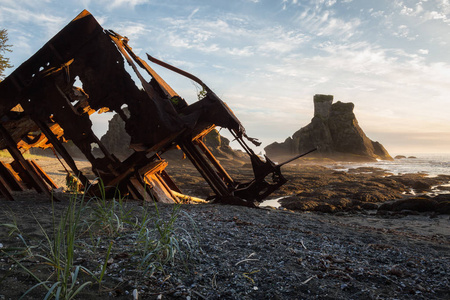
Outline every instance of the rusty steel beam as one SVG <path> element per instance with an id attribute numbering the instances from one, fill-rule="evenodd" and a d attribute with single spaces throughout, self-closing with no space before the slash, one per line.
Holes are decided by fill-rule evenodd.
<path id="1" fill-rule="evenodd" d="M 30 185 L 32 185 L 35 190 L 40 193 L 44 193 L 51 197 L 52 195 L 48 187 L 40 176 L 29 162 L 23 157 L 21 152 L 17 148 L 15 142 L 5 128 L 0 124 L 0 134 L 3 138 L 7 145 L 7 149 L 8 151 L 14 159 L 17 164 L 28 179 Z"/>
<path id="2" fill-rule="evenodd" d="M 10 164 L 4 163 L 5 162 L 0 162 L 0 175 L 6 183 L 12 190 L 17 191 L 23 191 L 27 189 L 21 178 L 18 175 L 13 169 Z"/>
<path id="3" fill-rule="evenodd" d="M 35 162 L 27 162 L 21 153 L 33 147 L 54 148 L 85 187 L 91 186 L 90 192 L 96 194 L 104 193 L 112 197 L 117 193 L 146 201 L 179 202 L 179 197 L 186 198 L 164 169 L 168 165 L 159 155 L 177 147 L 181 148 L 214 192 L 216 201 L 234 203 L 251 206 L 260 201 L 286 181 L 278 168 L 269 161 L 264 162 L 243 142 L 245 138 L 257 145 L 256 139 L 248 138 L 243 126 L 228 106 L 197 77 L 148 55 L 150 61 L 199 83 L 206 92 L 206 97 L 190 105 L 143 60 L 133 52 L 128 39 L 110 30 L 104 30 L 88 11 L 83 11 L 30 58 L 20 66 L 0 84 L 0 149 L 7 149 L 15 160 L 15 172 L 9 175 L 3 170 L 0 174 L 1 194 L 11 200 L 10 188 L 18 189 L 22 181 L 40 191 L 48 194 L 57 186 Z M 217 126 L 229 129 L 248 154 L 254 168 L 255 177 L 242 184 L 234 181 L 202 141 L 202 137 Z M 93 131 L 91 115 L 107 111 L 118 114 L 125 123 L 125 130 L 131 138 L 129 147 L 134 152 L 123 160 L 107 149 Z M 70 140 L 90 163 L 94 174 L 100 179 L 100 184 L 89 180 L 79 169 L 75 160 L 63 144 Z M 137 87 L 132 77 L 125 69 L 125 62 L 131 67 L 143 88 Z M 98 158 L 93 151 L 95 145 L 104 156 Z M 266 179 L 270 173 L 277 181 L 269 184 Z M 141 73 L 142 70 L 152 77 L 148 83 Z M 84 88 L 75 86 L 79 80 Z"/>

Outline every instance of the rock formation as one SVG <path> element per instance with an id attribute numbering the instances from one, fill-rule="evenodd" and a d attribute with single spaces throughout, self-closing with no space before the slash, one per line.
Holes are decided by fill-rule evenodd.
<path id="1" fill-rule="evenodd" d="M 273 143 L 265 148 L 266 154 L 270 157 L 279 157 L 292 156 L 306 152 L 317 147 L 316 155 L 342 160 L 358 160 L 362 161 L 366 160 L 371 161 L 378 159 L 387 160 L 392 160 L 392 158 L 386 150 L 379 142 L 375 142 L 369 139 L 360 127 L 353 112 L 354 104 L 338 102 L 333 104 L 333 95 L 314 95 L 314 116 L 309 124 L 296 132 L 282 143 Z"/>
<path id="2" fill-rule="evenodd" d="M 129 148 L 131 138 L 125 129 L 125 123 L 118 114 L 115 114 L 109 122 L 108 127 L 107 133 L 100 138 L 102 144 L 107 148 L 110 153 L 113 153 L 119 157 L 127 157 L 133 153 L 133 150 Z M 124 112 L 127 117 L 129 117 L 129 111 L 124 108 Z"/>
<path id="3" fill-rule="evenodd" d="M 215 157 L 219 159 L 248 159 L 247 155 L 243 152 L 239 150 L 235 150 L 231 148 L 229 140 L 221 135 L 218 130 L 214 129 L 206 135 L 203 139 L 203 141 L 210 150 Z"/>
<path id="4" fill-rule="evenodd" d="M 112 153 L 121 158 L 126 158 L 134 152 L 128 147 L 131 139 L 125 129 L 125 124 L 118 114 L 117 114 L 109 121 L 107 133 L 101 137 L 101 141 L 106 148 Z M 230 142 L 227 138 L 221 136 L 217 130 L 214 129 L 204 137 L 204 142 L 216 158 L 221 159 L 229 159 L 244 158 L 245 154 L 241 151 L 234 150 L 229 146 Z M 172 150 L 167 154 L 166 152 L 165 156 L 169 156 L 171 158 L 181 158 L 182 154 L 180 150 Z M 125 108 L 124 112 L 128 117 L 129 113 Z"/>

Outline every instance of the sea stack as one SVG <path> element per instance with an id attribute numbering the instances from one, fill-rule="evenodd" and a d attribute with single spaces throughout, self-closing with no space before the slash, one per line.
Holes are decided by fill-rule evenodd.
<path id="1" fill-rule="evenodd" d="M 283 157 L 292 156 L 306 152 L 317 147 L 316 156 L 325 157 L 340 160 L 365 161 L 373 161 L 378 159 L 385 160 L 392 160 L 392 158 L 384 147 L 378 142 L 374 142 L 368 138 L 358 124 L 357 120 L 353 111 L 354 107 L 354 103 L 344 103 L 339 101 L 333 104 L 333 95 L 314 95 L 314 117 L 312 118 L 311 123 L 294 133 L 292 137 L 288 137 L 283 143 L 273 143 L 265 148 L 266 154 L 270 157 Z"/>

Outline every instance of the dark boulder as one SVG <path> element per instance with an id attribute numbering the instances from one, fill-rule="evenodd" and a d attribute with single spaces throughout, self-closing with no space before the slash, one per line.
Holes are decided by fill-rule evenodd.
<path id="1" fill-rule="evenodd" d="M 436 212 L 440 213 L 441 214 L 450 214 L 450 201 L 441 201 L 443 202 L 439 202 L 436 207 Z"/>
<path id="2" fill-rule="evenodd" d="M 383 203 L 379 208 L 379 210 L 384 211 L 386 210 L 391 211 L 408 211 L 425 212 L 429 212 L 436 211 L 438 204 L 438 202 L 428 197 L 412 197 L 414 198 L 403 199 L 388 203 Z"/>

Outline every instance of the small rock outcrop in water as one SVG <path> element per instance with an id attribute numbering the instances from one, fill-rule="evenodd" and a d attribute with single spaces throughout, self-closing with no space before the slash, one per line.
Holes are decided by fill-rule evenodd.
<path id="1" fill-rule="evenodd" d="M 357 120 L 353 112 L 354 107 L 354 103 L 344 103 L 339 101 L 333 104 L 333 95 L 314 95 L 314 116 L 309 124 L 296 132 L 282 143 L 273 143 L 264 148 L 269 157 L 279 157 L 292 156 L 306 152 L 317 147 L 316 155 L 337 159 L 369 161 L 378 159 L 387 160 L 392 160 L 392 158 L 384 147 L 378 142 L 374 142 L 368 138 L 358 124 Z"/>
<path id="2" fill-rule="evenodd" d="M 404 159 L 407 157 L 403 155 L 397 155 L 396 157 L 395 155 L 395 159 Z"/>

